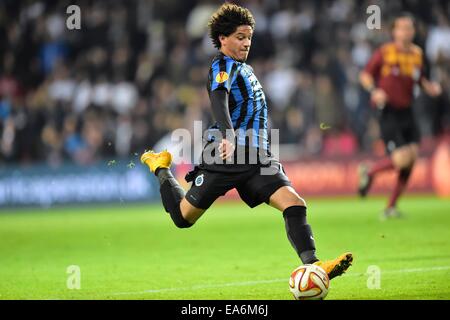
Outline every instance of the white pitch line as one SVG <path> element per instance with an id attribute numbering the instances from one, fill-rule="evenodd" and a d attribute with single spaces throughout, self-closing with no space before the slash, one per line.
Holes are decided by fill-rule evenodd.
<path id="1" fill-rule="evenodd" d="M 195 285 L 190 287 L 170 288 L 152 289 L 141 291 L 132 292 L 128 292 L 110 293 L 110 295 L 130 295 L 139 294 L 158 293 L 174 291 L 188 291 L 205 289 L 212 288 L 219 288 L 228 287 L 243 286 L 265 284 L 270 283 L 287 282 L 289 278 L 284 278 L 282 279 L 260 280 L 251 281 L 235 282 L 217 284 L 213 284 Z M 440 271 L 445 270 L 450 270 L 450 266 L 438 266 L 440 267 L 423 268 L 419 268 L 405 269 L 381 271 L 381 274 L 414 273 L 417 272 Z M 367 273 L 352 273 L 348 274 L 344 274 L 343 277 L 354 277 L 367 275 Z"/>

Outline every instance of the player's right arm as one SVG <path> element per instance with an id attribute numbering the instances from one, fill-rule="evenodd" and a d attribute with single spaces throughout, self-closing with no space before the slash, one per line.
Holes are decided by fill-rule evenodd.
<path id="1" fill-rule="evenodd" d="M 210 92 L 210 98 L 213 115 L 216 121 L 223 138 L 218 149 L 223 160 L 231 156 L 234 152 L 235 148 L 234 144 L 235 138 L 234 130 L 229 111 L 229 97 L 232 81 L 234 81 L 236 70 L 235 64 L 231 60 L 219 59 L 214 61 L 211 67 Z"/>
<path id="2" fill-rule="evenodd" d="M 366 66 L 361 72 L 359 76 L 360 83 L 365 90 L 371 94 L 371 100 L 378 108 L 382 109 L 385 105 L 387 101 L 387 96 L 386 92 L 382 89 L 376 87 L 375 78 L 379 76 L 382 65 L 382 58 L 381 49 L 378 49 L 373 55 Z"/>
<path id="3" fill-rule="evenodd" d="M 223 138 L 218 148 L 222 159 L 225 159 L 229 157 L 233 154 L 235 148 L 234 143 L 234 137 L 235 139 L 234 131 L 231 119 L 229 112 L 228 102 L 229 94 L 226 90 L 222 88 L 223 89 L 216 89 L 210 93 L 210 98 L 213 114 L 221 132 Z"/>

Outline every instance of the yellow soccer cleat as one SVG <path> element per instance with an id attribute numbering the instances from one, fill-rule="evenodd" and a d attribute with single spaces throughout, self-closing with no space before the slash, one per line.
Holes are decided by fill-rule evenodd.
<path id="1" fill-rule="evenodd" d="M 336 277 L 341 275 L 352 265 L 353 257 L 352 253 L 348 252 L 341 255 L 337 258 L 333 260 L 325 261 L 318 261 L 313 264 L 316 265 L 324 269 L 328 275 L 328 276 L 330 280 Z"/>
<path id="2" fill-rule="evenodd" d="M 146 164 L 149 168 L 151 172 L 155 173 L 157 169 L 162 168 L 170 168 L 170 166 L 172 162 L 172 155 L 166 150 L 163 151 L 158 153 L 156 153 L 152 151 L 147 151 L 142 154 L 140 159 L 142 164 Z"/>

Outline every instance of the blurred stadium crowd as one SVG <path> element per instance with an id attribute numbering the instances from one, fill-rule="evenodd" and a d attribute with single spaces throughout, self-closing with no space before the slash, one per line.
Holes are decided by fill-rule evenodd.
<path id="1" fill-rule="evenodd" d="M 192 129 L 194 120 L 205 120 L 205 126 L 211 123 L 209 101 L 205 87 L 210 62 L 215 53 L 206 31 L 207 19 L 223 1 L 182 0 L 76 1 L 81 10 L 81 30 L 68 30 L 65 20 L 71 15 L 65 12 L 71 1 L 21 1 L 7 0 L 0 2 L 0 163 L 26 163 L 43 162 L 58 164 L 66 160 L 87 164 L 106 157 L 128 157 L 154 145 L 173 130 L 179 128 Z M 272 128 L 280 128 L 280 143 L 295 144 L 299 156 L 332 155 L 351 155 L 362 152 L 382 153 L 377 124 L 368 102 L 368 96 L 358 84 L 358 73 L 371 56 L 374 48 L 389 39 L 388 19 L 397 12 L 408 10 L 418 18 L 416 41 L 425 51 L 428 62 L 427 72 L 444 87 L 445 95 L 436 101 L 420 94 L 415 106 L 424 138 L 438 136 L 449 129 L 450 56 L 450 1 L 375 1 L 381 8 L 382 30 L 369 30 L 366 26 L 366 8 L 375 2 L 342 0 L 328 1 L 251 0 L 234 2 L 249 7 L 256 19 L 256 27 L 249 59 L 269 98 L 269 113 Z"/>

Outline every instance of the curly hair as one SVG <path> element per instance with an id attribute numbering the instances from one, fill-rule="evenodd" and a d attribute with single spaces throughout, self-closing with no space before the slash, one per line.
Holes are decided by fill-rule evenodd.
<path id="1" fill-rule="evenodd" d="M 228 3 L 224 3 L 211 17 L 208 23 L 209 35 L 213 43 L 216 48 L 220 49 L 221 45 L 219 38 L 220 35 L 228 36 L 236 31 L 237 27 L 243 25 L 247 25 L 254 29 L 255 25 L 255 21 L 251 12 L 247 9 L 239 6 L 235 4 Z"/>

